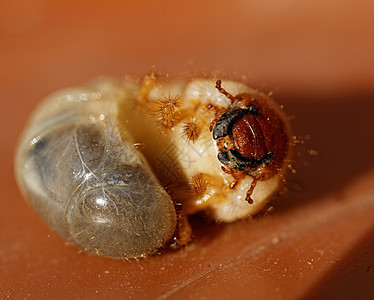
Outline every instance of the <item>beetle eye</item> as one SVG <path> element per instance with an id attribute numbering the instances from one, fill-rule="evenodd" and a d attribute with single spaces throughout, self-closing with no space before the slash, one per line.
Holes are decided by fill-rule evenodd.
<path id="1" fill-rule="evenodd" d="M 258 113 L 258 111 L 256 107 L 252 105 L 250 105 L 248 109 L 238 109 L 228 112 L 224 113 L 220 118 L 215 125 L 213 129 L 213 139 L 216 140 L 216 139 L 224 137 L 230 134 L 236 121 L 240 118 L 248 114 L 256 116 Z"/>
<path id="2" fill-rule="evenodd" d="M 255 169 L 257 167 L 262 164 L 267 164 L 271 163 L 271 160 L 272 156 L 270 152 L 265 153 L 262 157 L 255 159 L 249 159 L 243 156 L 236 150 L 230 150 L 226 152 L 219 152 L 217 157 L 220 162 L 230 168 L 240 171 L 247 171 Z"/>

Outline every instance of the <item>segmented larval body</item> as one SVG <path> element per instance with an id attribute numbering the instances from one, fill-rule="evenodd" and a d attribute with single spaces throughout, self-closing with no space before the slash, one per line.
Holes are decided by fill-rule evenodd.
<path id="1" fill-rule="evenodd" d="M 183 230 L 179 223 L 189 215 L 204 209 L 215 219 L 230 222 L 255 214 L 279 188 L 289 154 L 288 149 L 284 155 L 284 163 L 270 176 L 253 175 L 263 171 L 265 163 L 239 176 L 234 172 L 224 172 L 217 156 L 222 149 L 220 140 L 212 139 L 212 127 L 224 111 L 229 111 L 233 107 L 246 106 L 242 103 L 234 103 L 215 88 L 215 80 L 201 79 L 186 81 L 158 81 L 153 77 L 147 77 L 142 83 L 128 78 L 123 80 L 105 79 L 95 81 L 85 86 L 61 91 L 49 97 L 37 108 L 24 132 L 16 157 L 16 173 L 18 182 L 24 195 L 49 226 L 68 241 L 79 246 L 89 252 L 111 257 L 122 258 L 140 257 L 156 253 L 174 238 L 177 230 L 183 236 Z M 224 88 L 233 95 L 258 93 L 243 84 L 224 80 Z M 267 103 L 284 123 L 285 137 L 289 139 L 288 123 L 275 103 L 268 99 Z M 250 196 L 254 203 L 249 205 L 246 196 L 254 178 L 259 178 Z M 181 208 L 176 212 L 175 203 L 181 203 Z"/>

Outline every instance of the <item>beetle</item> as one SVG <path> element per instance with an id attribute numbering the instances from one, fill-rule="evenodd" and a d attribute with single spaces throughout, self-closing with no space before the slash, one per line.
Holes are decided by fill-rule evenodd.
<path id="1" fill-rule="evenodd" d="M 256 95 L 248 93 L 241 94 L 234 96 L 221 87 L 221 80 L 217 80 L 216 85 L 217 90 L 231 100 L 230 108 L 215 122 L 213 130 L 213 140 L 229 137 L 231 139 L 233 147 L 223 150 L 221 146 L 217 157 L 219 161 L 231 170 L 225 171 L 231 174 L 235 170 L 242 172 L 254 178 L 254 179 L 246 195 L 246 199 L 251 205 L 253 202 L 251 196 L 258 180 L 264 180 L 273 176 L 282 169 L 283 164 L 288 152 L 289 135 L 280 114 L 269 106 L 268 101 L 263 95 Z"/>

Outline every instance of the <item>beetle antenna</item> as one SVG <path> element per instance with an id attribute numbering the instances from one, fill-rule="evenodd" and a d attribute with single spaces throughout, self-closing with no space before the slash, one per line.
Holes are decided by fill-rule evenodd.
<path id="1" fill-rule="evenodd" d="M 221 80 L 217 80 L 216 82 L 216 86 L 215 86 L 217 90 L 228 98 L 233 102 L 237 101 L 236 100 L 236 99 L 232 94 L 228 93 L 225 89 L 221 87 L 221 82 L 222 84 Z"/>

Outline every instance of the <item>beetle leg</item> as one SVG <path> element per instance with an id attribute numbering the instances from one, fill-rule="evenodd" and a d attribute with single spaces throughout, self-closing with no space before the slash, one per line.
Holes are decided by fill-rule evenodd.
<path id="1" fill-rule="evenodd" d="M 255 187 L 256 187 L 258 179 L 257 178 L 253 178 L 253 180 L 251 184 L 250 189 L 246 192 L 246 196 L 245 200 L 250 204 L 253 204 L 253 198 L 252 200 L 251 196 L 253 193 Z"/>
<path id="2" fill-rule="evenodd" d="M 169 247 L 173 249 L 177 249 L 181 247 L 187 246 L 187 245 L 192 239 L 192 229 L 190 224 L 186 216 L 184 214 L 183 216 L 179 216 L 177 226 L 177 230 L 176 235 L 173 240 Z"/>
<path id="3" fill-rule="evenodd" d="M 153 72 L 150 74 L 145 76 L 142 83 L 139 93 L 137 96 L 137 105 L 142 108 L 146 105 L 149 101 L 148 97 L 152 89 L 156 86 L 157 82 L 157 76 L 155 72 Z"/>
<path id="4" fill-rule="evenodd" d="M 220 180 L 219 176 L 213 176 L 201 173 L 198 173 L 191 178 L 190 187 L 192 194 L 184 203 L 184 209 L 186 214 L 190 215 L 207 208 L 213 203 L 226 199 L 221 191 L 224 184 L 222 180 Z"/>

